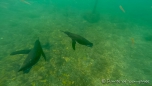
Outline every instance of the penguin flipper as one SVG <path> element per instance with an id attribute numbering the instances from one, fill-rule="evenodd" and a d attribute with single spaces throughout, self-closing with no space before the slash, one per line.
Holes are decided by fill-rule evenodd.
<path id="1" fill-rule="evenodd" d="M 72 47 L 75 51 L 75 47 L 76 41 L 72 39 Z"/>

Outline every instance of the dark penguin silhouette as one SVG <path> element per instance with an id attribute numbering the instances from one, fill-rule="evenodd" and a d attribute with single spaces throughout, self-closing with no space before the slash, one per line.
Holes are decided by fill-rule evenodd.
<path id="1" fill-rule="evenodd" d="M 91 23 L 96 23 L 100 21 L 100 14 L 101 13 L 97 12 L 97 5 L 99 0 L 95 0 L 95 2 L 92 12 L 85 13 L 83 17 L 85 20 Z"/>
<path id="2" fill-rule="evenodd" d="M 23 71 L 24 73 L 28 73 L 32 67 L 34 65 L 39 61 L 41 54 L 44 58 L 46 62 L 46 57 L 43 51 L 39 40 L 36 40 L 34 45 L 33 49 L 27 50 L 22 50 L 11 53 L 10 55 L 23 54 L 28 54 L 28 55 L 23 64 L 19 70 L 19 71 Z"/>
<path id="3" fill-rule="evenodd" d="M 72 47 L 75 51 L 75 45 L 77 41 L 79 44 L 85 45 L 89 47 L 92 47 L 93 45 L 94 44 L 88 41 L 88 40 L 81 36 L 73 33 L 71 33 L 67 31 L 61 31 L 63 32 L 69 36 L 72 40 Z"/>

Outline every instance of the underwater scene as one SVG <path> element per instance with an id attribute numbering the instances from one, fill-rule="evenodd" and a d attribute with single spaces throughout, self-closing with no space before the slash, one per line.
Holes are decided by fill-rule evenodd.
<path id="1" fill-rule="evenodd" d="M 152 86 L 152 17 L 152 0 L 0 0 L 0 86 Z"/>

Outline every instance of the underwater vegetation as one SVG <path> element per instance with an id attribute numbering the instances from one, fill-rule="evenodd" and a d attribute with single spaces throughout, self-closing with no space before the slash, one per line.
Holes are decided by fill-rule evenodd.
<path id="1" fill-rule="evenodd" d="M 151 5 L 149 1 L 139 1 L 97 0 L 88 0 L 84 1 L 80 0 L 12 0 L 8 0 L 6 1 L 1 1 L 0 4 L 0 62 L 0 86 L 104 86 L 152 86 L 151 82 L 152 80 L 151 76 L 152 62 L 152 48 L 152 39 L 151 18 L 152 20 L 151 11 L 152 13 Z M 133 83 L 118 83 L 112 82 L 110 83 L 102 81 L 114 80 L 127 80 L 138 81 Z M 149 80 L 149 83 L 138 83 L 139 80 Z M 41 44 L 36 41 L 39 37 L 39 41 Z M 17 55 L 9 55 L 11 54 L 19 54 Z M 18 72 L 19 70 L 24 72 Z M 34 41 L 36 42 L 34 45 Z M 18 53 L 22 53 L 21 55 Z"/>

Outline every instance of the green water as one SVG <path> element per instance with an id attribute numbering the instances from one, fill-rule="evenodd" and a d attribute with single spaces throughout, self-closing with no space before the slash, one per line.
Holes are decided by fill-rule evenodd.
<path id="1" fill-rule="evenodd" d="M 97 7 L 96 11 L 99 15 L 99 20 L 94 22 L 90 22 L 83 16 L 89 16 L 93 9 L 94 4 L 94 0 L 27 0 L 1 0 L 0 3 L 0 86 L 152 86 L 152 42 L 152 1 L 148 0 L 145 1 L 143 0 L 134 1 L 130 0 L 98 0 Z M 11 56 L 10 53 L 14 51 L 25 49 L 29 49 L 33 48 L 35 40 L 39 39 L 42 45 L 43 50 L 46 56 L 47 62 L 41 56 L 40 60 L 33 66 L 29 73 L 25 74 L 22 72 L 17 72 L 23 63 L 27 56 L 28 55 L 15 55 Z M 71 40 L 68 36 L 59 30 L 68 31 L 80 35 L 88 40 L 94 44 L 92 48 L 76 43 L 76 50 L 73 50 Z M 120 8 L 121 5 L 125 11 L 124 13 Z M 139 84 L 140 80 L 144 81 Z"/>

